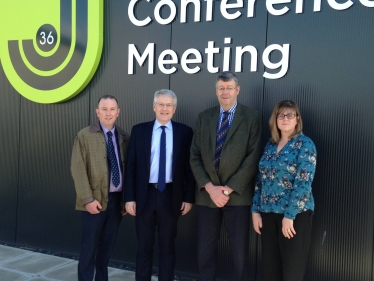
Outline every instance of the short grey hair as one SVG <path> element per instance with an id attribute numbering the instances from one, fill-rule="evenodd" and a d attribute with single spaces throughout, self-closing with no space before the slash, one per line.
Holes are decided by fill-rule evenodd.
<path id="1" fill-rule="evenodd" d="M 154 95 L 154 103 L 156 103 L 157 98 L 161 95 L 162 95 L 166 96 L 171 97 L 173 98 L 174 106 L 177 106 L 177 97 L 175 93 L 171 90 L 167 89 L 162 89 L 157 91 L 156 91 Z"/>
<path id="2" fill-rule="evenodd" d="M 237 78 L 234 73 L 233 73 L 229 71 L 225 71 L 221 73 L 220 73 L 218 77 L 217 76 L 216 84 L 216 88 L 217 86 L 218 81 L 222 81 L 226 82 L 234 79 L 236 88 L 239 84 L 239 82 Z"/>

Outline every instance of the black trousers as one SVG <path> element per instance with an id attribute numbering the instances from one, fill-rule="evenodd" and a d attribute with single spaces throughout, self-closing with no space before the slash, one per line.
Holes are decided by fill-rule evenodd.
<path id="1" fill-rule="evenodd" d="M 92 281 L 94 276 L 96 281 L 104 281 L 108 280 L 108 266 L 110 255 L 115 243 L 118 228 L 122 219 L 121 208 L 121 192 L 117 192 L 109 194 L 107 210 L 103 211 L 98 214 L 93 214 L 83 211 L 81 212 L 82 224 L 81 247 L 80 255 L 78 265 L 78 281 Z"/>
<path id="2" fill-rule="evenodd" d="M 304 276 L 308 256 L 311 234 L 313 212 L 308 210 L 297 215 L 294 221 L 294 227 L 296 234 L 292 239 L 285 238 L 282 232 L 282 221 L 284 217 L 284 214 L 266 213 L 261 213 L 263 226 L 261 230 L 262 262 L 261 260 L 262 277 L 261 281 L 302 281 Z"/>
<path id="3" fill-rule="evenodd" d="M 233 261 L 233 268 L 231 280 L 236 281 L 249 281 L 249 240 L 250 210 L 250 206 L 226 206 L 222 208 L 212 208 L 204 206 L 198 206 L 198 264 L 201 281 L 211 281 L 215 280 L 217 261 L 218 241 L 220 236 L 222 220 L 223 218 L 225 224 L 230 244 Z"/>
<path id="4" fill-rule="evenodd" d="M 159 270 L 158 281 L 174 281 L 175 253 L 174 241 L 177 234 L 177 223 L 178 215 L 176 218 L 173 214 L 172 203 L 172 187 L 168 187 L 162 192 L 151 186 L 149 186 L 147 192 L 147 197 L 144 209 L 141 214 L 137 214 L 135 218 L 136 224 L 136 232 L 138 245 L 136 259 L 136 281 L 151 281 L 153 258 L 153 248 L 155 240 L 156 229 L 157 227 L 159 246 Z"/>

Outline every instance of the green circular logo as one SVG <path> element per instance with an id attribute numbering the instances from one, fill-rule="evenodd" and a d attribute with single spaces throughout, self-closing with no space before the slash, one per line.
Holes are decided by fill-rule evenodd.
<path id="1" fill-rule="evenodd" d="M 7 27 L 0 30 L 0 56 L 2 65 L 6 75 L 10 82 L 17 91 L 27 99 L 40 103 L 55 103 L 67 100 L 75 96 L 86 86 L 93 76 L 99 63 L 102 52 L 103 38 L 103 0 L 80 0 L 78 5 L 76 0 L 64 0 L 56 1 L 44 0 L 42 1 L 22 1 L 22 5 L 16 1 L 3 1 L 0 5 L 0 11 L 8 11 L 1 16 L 0 26 Z"/>

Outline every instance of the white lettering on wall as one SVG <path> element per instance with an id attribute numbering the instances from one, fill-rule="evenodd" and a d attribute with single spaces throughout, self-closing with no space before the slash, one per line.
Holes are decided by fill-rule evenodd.
<path id="1" fill-rule="evenodd" d="M 257 49 L 253 46 L 248 45 L 250 46 L 245 46 L 244 48 L 240 46 L 236 47 L 236 51 L 235 68 L 235 72 L 242 72 L 242 64 L 243 54 L 247 52 L 250 53 L 251 60 L 250 69 L 251 72 L 256 72 L 257 70 Z"/>
<path id="2" fill-rule="evenodd" d="M 200 67 L 196 66 L 194 68 L 190 68 L 189 69 L 188 64 L 198 63 L 202 63 L 202 57 L 199 51 L 191 48 L 191 49 L 186 50 L 183 54 L 181 58 L 181 64 L 182 68 L 186 73 L 190 74 L 194 74 L 200 71 Z M 190 55 L 194 55 L 196 57 L 194 58 L 189 58 Z"/>
<path id="3" fill-rule="evenodd" d="M 361 4 L 367 7 L 374 7 L 374 1 L 372 0 L 360 0 Z"/>
<path id="4" fill-rule="evenodd" d="M 193 3 L 194 5 L 195 11 L 194 18 L 194 22 L 200 22 L 200 15 L 201 5 L 199 0 L 181 0 L 181 23 L 185 23 L 186 22 L 187 8 L 187 7 L 189 3 Z"/>
<path id="5" fill-rule="evenodd" d="M 135 17 L 134 13 L 134 9 L 136 4 L 139 0 L 130 0 L 130 2 L 128 8 L 128 15 L 130 20 L 134 25 L 139 26 L 144 26 L 148 24 L 152 21 L 150 17 L 147 17 L 147 18 L 143 20 L 139 20 Z M 148 2 L 151 0 L 145 0 Z"/>
<path id="6" fill-rule="evenodd" d="M 269 45 L 264 51 L 262 58 L 263 62 L 266 68 L 273 69 L 281 68 L 279 72 L 274 74 L 269 73 L 265 71 L 263 75 L 263 77 L 270 79 L 278 79 L 282 77 L 286 74 L 288 70 L 289 60 L 289 49 L 290 45 L 288 44 L 283 44 L 283 48 L 282 46 L 277 44 L 272 44 L 274 45 Z M 275 50 L 279 50 L 282 54 L 282 59 L 277 63 L 272 63 L 270 60 L 270 53 Z"/>
<path id="7" fill-rule="evenodd" d="M 128 74 L 134 74 L 134 56 L 135 58 L 141 67 L 147 58 L 148 58 L 148 74 L 153 74 L 154 72 L 154 58 L 155 44 L 153 43 L 149 43 L 144 52 L 142 56 L 140 56 L 136 47 L 134 44 L 129 44 L 128 55 Z"/>
<path id="8" fill-rule="evenodd" d="M 213 15 L 212 17 L 213 13 L 213 6 L 214 0 L 204 0 L 207 2 L 206 15 L 206 21 L 212 21 Z"/>
<path id="9" fill-rule="evenodd" d="M 267 0 L 266 3 L 267 11 L 273 15 L 278 16 L 286 14 L 289 10 L 289 8 L 288 7 L 284 7 L 278 10 L 273 7 L 273 5 L 280 4 L 291 3 L 291 0 Z"/>
<path id="10" fill-rule="evenodd" d="M 176 53 L 172 50 L 169 49 L 164 51 L 159 55 L 158 62 L 158 66 L 161 72 L 165 74 L 172 74 L 177 70 L 174 66 L 169 69 L 165 68 L 164 65 L 167 64 L 177 64 L 178 62 L 178 57 Z M 171 59 L 166 59 L 165 57 L 167 56 L 171 56 Z"/>
<path id="11" fill-rule="evenodd" d="M 230 14 L 227 11 L 228 9 L 241 8 L 243 7 L 243 0 L 237 0 L 237 3 L 233 3 L 229 4 L 226 3 L 230 0 L 222 0 L 221 3 L 220 7 L 221 13 L 225 18 L 230 20 L 237 19 L 241 14 L 241 12 L 239 11 L 234 12 L 236 13 Z"/>
<path id="12" fill-rule="evenodd" d="M 229 47 L 225 47 L 224 50 L 223 68 L 223 71 L 229 71 L 230 67 L 230 58 L 231 48 Z M 224 41 L 225 44 L 230 44 L 231 42 L 231 38 L 225 38 Z"/>
<path id="13" fill-rule="evenodd" d="M 279 68 L 277 73 L 264 72 L 263 77 L 270 79 L 277 79 L 282 77 L 287 73 L 289 64 L 289 56 L 290 44 L 284 44 L 282 45 L 274 44 L 265 48 L 262 57 L 263 64 L 268 69 L 275 70 Z M 134 74 L 134 58 L 141 67 L 148 58 L 148 74 L 155 74 L 154 64 L 155 49 L 155 43 L 149 43 L 144 51 L 141 55 L 134 44 L 129 44 L 128 74 Z M 194 64 L 200 64 L 204 62 L 201 54 L 197 49 L 189 48 L 182 54 L 180 62 L 181 67 L 187 74 L 194 74 L 200 71 L 201 67 L 197 65 L 193 67 L 189 65 Z M 257 50 L 254 46 L 249 45 L 242 47 L 236 47 L 235 62 L 235 72 L 243 72 L 242 61 L 245 53 L 250 53 L 250 72 L 257 72 L 258 58 Z M 161 72 L 165 74 L 174 74 L 178 69 L 176 65 L 179 61 L 178 54 L 172 50 L 168 49 L 161 52 L 158 58 L 158 67 Z M 215 46 L 215 41 L 209 41 L 206 49 L 205 47 L 206 61 L 206 70 L 211 73 L 216 73 L 220 71 L 220 67 L 214 65 L 215 54 L 221 53 L 221 49 Z M 230 64 L 231 47 L 224 47 L 222 68 L 224 72 L 231 69 Z M 281 60 L 276 63 L 270 62 L 270 54 L 274 51 L 280 51 L 282 55 Z M 225 44 L 231 44 L 231 38 L 228 37 L 223 40 Z M 166 65 L 172 66 L 166 69 Z"/>
<path id="14" fill-rule="evenodd" d="M 244 8 L 245 1 L 247 6 L 247 17 L 251 18 L 255 16 L 255 10 L 256 0 L 223 0 L 219 1 L 213 0 L 180 0 L 180 23 L 187 23 L 187 14 L 193 15 L 193 22 L 201 22 L 202 5 L 205 5 L 206 12 L 205 19 L 208 22 L 213 20 L 214 5 L 220 3 L 220 10 L 221 16 L 228 20 L 235 20 L 241 16 Z M 284 44 L 282 45 L 274 44 L 266 47 L 262 55 L 262 60 L 266 69 L 275 71 L 268 72 L 265 70 L 263 76 L 269 79 L 277 79 L 282 77 L 287 73 L 289 66 L 290 48 L 290 44 Z M 135 17 L 137 5 L 140 0 L 129 0 L 128 15 L 131 22 L 135 25 L 141 27 L 148 25 L 154 20 L 163 25 L 169 24 L 175 20 L 178 14 L 177 7 L 173 0 L 159 0 L 155 6 L 153 19 L 149 16 L 142 18 Z M 225 47 L 223 47 L 222 66 L 223 72 L 233 68 L 238 72 L 242 72 L 245 67 L 243 64 L 243 57 L 250 55 L 250 72 L 256 72 L 258 67 L 258 51 L 254 46 L 248 45 L 243 47 L 238 45 L 235 49 L 235 66 L 231 65 L 232 47 L 228 45 L 232 43 L 232 37 L 226 37 L 224 40 Z M 141 68 L 147 59 L 148 61 L 148 74 L 155 74 L 155 43 L 149 43 L 142 54 L 138 52 L 135 44 L 129 44 L 128 55 L 128 74 L 134 74 L 135 68 L 135 61 Z M 286 4 L 294 4 L 294 10 L 296 14 L 300 14 L 304 13 L 304 0 L 264 0 L 266 5 L 267 12 L 274 16 L 282 16 L 291 10 Z M 203 55 L 198 49 L 190 48 L 183 53 L 180 58 L 180 66 L 187 74 L 195 74 L 201 70 L 201 66 L 195 65 L 203 63 Z M 178 53 L 169 49 L 161 52 L 158 58 L 158 66 L 160 71 L 165 74 L 174 74 L 178 69 L 179 57 Z M 215 46 L 215 41 L 209 41 L 205 50 L 206 70 L 211 73 L 216 73 L 220 71 L 220 67 L 215 65 L 215 55 L 221 53 L 221 48 Z M 351 7 L 355 3 L 351 0 L 327 0 L 328 5 L 333 9 L 339 11 L 345 10 Z M 281 60 L 276 63 L 270 62 L 270 56 L 273 51 L 279 51 L 282 56 Z M 322 0 L 311 0 L 313 3 L 313 12 L 321 12 L 321 4 Z M 358 0 L 364 7 L 374 8 L 374 0 Z M 165 18 L 161 17 L 161 12 L 164 5 L 169 8 L 170 14 Z M 145 4 L 149 4 L 152 0 L 146 0 Z"/>
<path id="15" fill-rule="evenodd" d="M 157 3 L 157 4 L 154 11 L 154 15 L 156 20 L 159 24 L 166 25 L 170 23 L 175 19 L 177 10 L 176 9 L 175 3 L 171 0 L 162 0 Z M 165 5 L 169 6 L 170 10 L 170 14 L 168 18 L 164 19 L 161 17 L 160 12 L 161 8 Z"/>
<path id="16" fill-rule="evenodd" d="M 349 0 L 344 3 L 337 3 L 336 0 L 328 0 L 328 4 L 333 8 L 337 10 L 343 10 L 347 9 L 354 4 L 353 3 L 351 0 Z"/>

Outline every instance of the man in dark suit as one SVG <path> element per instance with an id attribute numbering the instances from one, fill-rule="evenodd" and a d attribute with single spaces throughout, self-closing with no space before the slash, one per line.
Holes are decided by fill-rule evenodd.
<path id="1" fill-rule="evenodd" d="M 177 99 L 175 93 L 169 90 L 160 90 L 155 93 L 153 107 L 157 120 L 139 124 L 133 127 L 130 139 L 125 177 L 125 206 L 128 213 L 135 216 L 136 230 L 138 245 L 136 260 L 136 281 L 151 281 L 153 248 L 155 238 L 155 231 L 157 226 L 159 243 L 159 281 L 174 281 L 175 250 L 174 242 L 177 232 L 177 220 L 179 216 L 188 213 L 194 202 L 195 181 L 193 177 L 189 162 L 189 151 L 193 133 L 191 128 L 183 124 L 171 120 L 176 109 Z"/>
<path id="2" fill-rule="evenodd" d="M 75 138 L 71 161 L 71 171 L 74 181 L 77 195 L 76 202 L 76 209 L 81 211 L 82 227 L 81 248 L 78 266 L 78 281 L 92 281 L 94 276 L 96 281 L 103 281 L 108 280 L 108 265 L 111 252 L 114 246 L 118 228 L 121 221 L 123 210 L 123 178 L 127 149 L 129 138 L 128 134 L 115 124 L 120 112 L 117 99 L 110 95 L 105 95 L 99 99 L 96 111 L 98 121 L 80 131 Z"/>
<path id="3" fill-rule="evenodd" d="M 201 281 L 210 281 L 215 280 L 218 242 L 221 229 L 221 223 L 224 219 L 232 253 L 233 264 L 232 281 L 249 281 L 249 255 L 248 251 L 249 245 L 249 227 L 251 215 L 250 208 L 254 186 L 254 176 L 256 172 L 260 151 L 261 126 L 260 113 L 237 102 L 237 97 L 240 91 L 240 87 L 237 79 L 233 73 L 227 71 L 220 74 L 217 79 L 216 86 L 216 93 L 220 106 L 211 108 L 201 113 L 198 118 L 191 148 L 191 167 L 197 183 L 196 200 L 198 207 L 198 263 Z"/>

